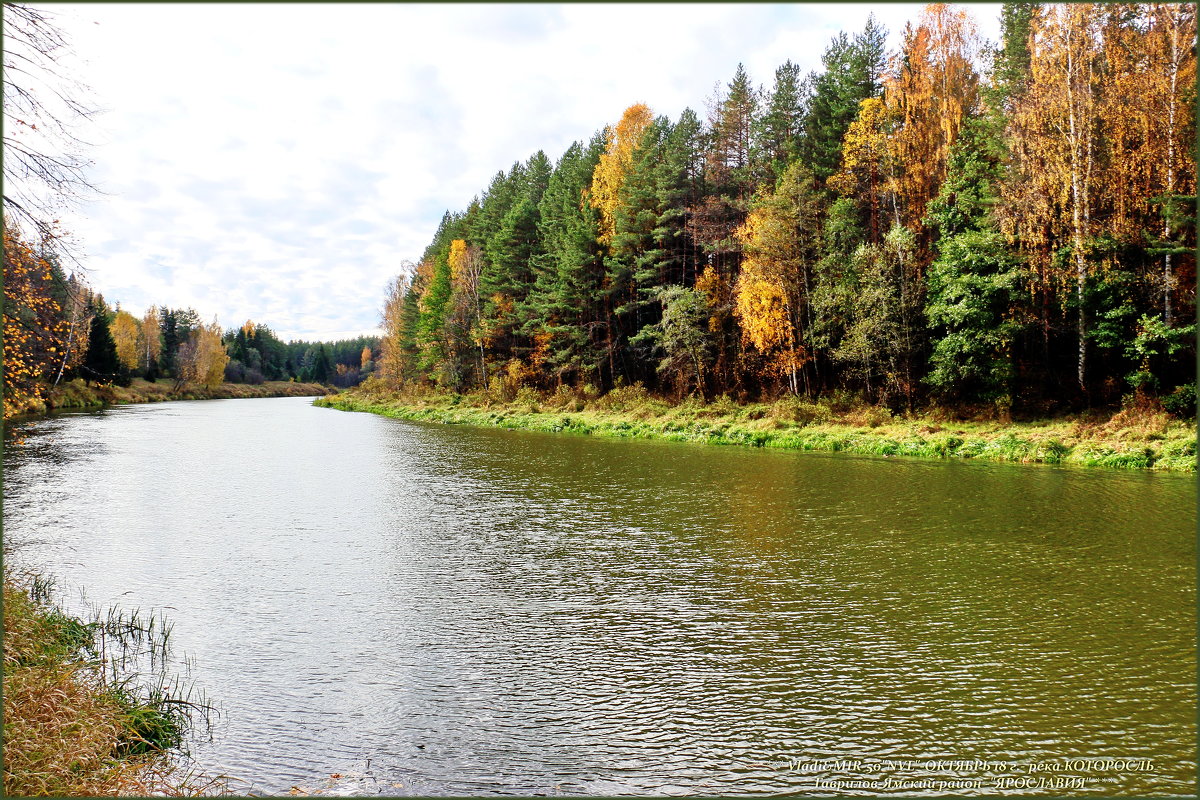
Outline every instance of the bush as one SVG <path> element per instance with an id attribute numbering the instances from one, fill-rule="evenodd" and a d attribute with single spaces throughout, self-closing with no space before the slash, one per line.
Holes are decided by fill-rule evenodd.
<path id="1" fill-rule="evenodd" d="M 866 406 L 851 410 L 844 415 L 842 419 L 845 423 L 856 426 L 874 428 L 893 421 L 893 413 L 885 407 L 879 406 Z"/>
<path id="2" fill-rule="evenodd" d="M 560 384 L 547 402 L 549 405 L 557 409 L 562 409 L 575 406 L 576 394 L 572 388 L 565 384 Z"/>
<path id="3" fill-rule="evenodd" d="M 820 404 L 809 402 L 797 396 L 789 396 L 775 402 L 770 408 L 768 413 L 771 418 L 778 420 L 798 423 L 802 425 L 825 423 L 832 419 L 832 413 L 829 407 Z"/>
<path id="4" fill-rule="evenodd" d="M 520 387 L 511 403 L 523 409 L 527 409 L 531 413 L 535 413 L 539 411 L 539 406 L 541 397 L 537 390 L 531 387 Z"/>
<path id="5" fill-rule="evenodd" d="M 1197 385 L 1193 383 L 1179 386 L 1171 393 L 1160 398 L 1163 407 L 1169 414 L 1182 419 L 1196 419 L 1198 398 Z"/>
<path id="6" fill-rule="evenodd" d="M 647 402 L 649 396 L 641 381 L 630 386 L 618 385 L 598 400 L 596 405 L 601 409 L 619 412 L 631 410 Z"/>

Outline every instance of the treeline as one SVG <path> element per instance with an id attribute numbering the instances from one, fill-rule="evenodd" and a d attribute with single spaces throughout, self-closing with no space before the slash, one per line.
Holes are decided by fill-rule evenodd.
<path id="1" fill-rule="evenodd" d="M 268 381 L 300 381 L 347 387 L 355 385 L 374 371 L 378 337 L 361 337 L 333 342 L 281 341 L 268 326 L 247 321 L 242 327 L 223 331 L 216 319 L 206 323 L 193 308 L 152 307 L 140 317 L 109 303 L 74 275 L 65 274 L 53 240 L 30 245 L 7 223 L 4 229 L 4 413 L 6 418 L 44 396 L 49 388 L 75 379 L 128 386 L 134 378 L 174 381 L 177 389 L 187 385 L 214 387 L 224 382 L 258 384 Z"/>
<path id="2" fill-rule="evenodd" d="M 1195 403 L 1195 6 L 1190 4 L 1004 4 L 1001 43 L 986 48 L 965 10 L 935 3 L 904 29 L 899 53 L 885 51 L 886 32 L 873 20 L 857 35 L 839 34 L 823 53 L 823 71 L 805 75 L 790 61 L 777 69 L 770 88 L 756 88 L 741 66 L 700 115 L 689 109 L 673 121 L 635 103 L 615 124 L 573 145 L 553 164 L 542 151 L 498 174 L 464 212 L 447 213 L 417 266 L 394 280 L 386 297 L 379 377 L 390 386 L 432 383 L 446 389 L 642 384 L 667 394 L 738 397 L 850 393 L 899 409 L 929 403 L 1029 411 L 1161 396 L 1185 411 Z"/>

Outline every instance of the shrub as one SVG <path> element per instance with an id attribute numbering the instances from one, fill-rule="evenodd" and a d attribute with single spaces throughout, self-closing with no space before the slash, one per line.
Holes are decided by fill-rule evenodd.
<path id="1" fill-rule="evenodd" d="M 842 419 L 845 423 L 857 426 L 874 428 L 892 421 L 893 417 L 892 412 L 884 406 L 864 406 L 852 410 L 846 413 Z"/>
<path id="2" fill-rule="evenodd" d="M 531 387 L 520 387 L 516 393 L 512 403 L 522 409 L 526 409 L 531 413 L 535 413 L 539 411 L 541 397 L 537 390 Z"/>
<path id="3" fill-rule="evenodd" d="M 620 385 L 614 388 L 597 401 L 597 406 L 602 409 L 619 412 L 633 409 L 646 403 L 649 396 L 641 381 L 629 386 Z"/>
<path id="4" fill-rule="evenodd" d="M 707 407 L 705 414 L 712 417 L 717 417 L 734 415 L 739 410 L 737 404 L 730 398 L 728 394 L 723 394 L 712 401 Z"/>
<path id="5" fill-rule="evenodd" d="M 1171 393 L 1162 397 L 1161 402 L 1164 409 L 1173 416 L 1183 419 L 1196 419 L 1198 397 L 1197 385 L 1193 383 L 1179 386 Z"/>
<path id="6" fill-rule="evenodd" d="M 576 393 L 571 387 L 565 384 L 560 384 L 556 389 L 552 396 L 547 400 L 548 404 L 558 409 L 573 407 L 576 399 Z"/>
<path id="7" fill-rule="evenodd" d="M 816 403 L 809 402 L 797 396 L 789 396 L 779 400 L 772 404 L 768 412 L 769 416 L 777 420 L 793 422 L 803 425 L 824 423 L 830 421 L 832 417 L 832 412 L 828 406 Z"/>

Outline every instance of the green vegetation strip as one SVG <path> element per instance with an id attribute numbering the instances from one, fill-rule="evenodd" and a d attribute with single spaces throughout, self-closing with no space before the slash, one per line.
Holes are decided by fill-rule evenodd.
<path id="1" fill-rule="evenodd" d="M 894 418 L 886 409 L 858 408 L 838 416 L 826 406 L 790 400 L 769 404 L 738 405 L 723 399 L 707 405 L 693 400 L 674 405 L 625 389 L 635 397 L 610 399 L 622 389 L 593 401 L 533 398 L 530 394 L 506 403 L 490 403 L 471 396 L 402 396 L 354 391 L 317 399 L 316 405 L 347 411 L 360 411 L 409 420 L 624 438 L 641 438 L 812 451 L 929 458 L 957 458 L 1016 463 L 1039 463 L 1182 472 L 1196 472 L 1196 428 L 1161 413 L 1123 411 L 1103 421 L 1086 417 L 1023 423 L 950 422 L 924 418 Z"/>
<path id="2" fill-rule="evenodd" d="M 113 384 L 89 384 L 78 378 L 50 390 L 45 400 L 30 399 L 19 412 L 23 414 L 40 414 L 56 409 L 77 409 L 129 404 L 183 400 L 260 398 L 290 396 L 316 396 L 325 394 L 329 388 L 320 384 L 288 381 L 268 381 L 257 385 L 246 384 L 222 383 L 212 387 L 188 384 L 177 387 L 171 379 L 151 382 L 139 378 L 133 380 L 129 386 L 123 387 Z"/>

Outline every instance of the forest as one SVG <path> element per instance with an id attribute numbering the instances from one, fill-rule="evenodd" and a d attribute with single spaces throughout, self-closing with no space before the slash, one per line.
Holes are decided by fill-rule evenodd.
<path id="1" fill-rule="evenodd" d="M 428 247 L 388 288 L 375 386 L 464 392 L 509 387 L 610 389 L 640 384 L 664 397 L 751 400 L 784 396 L 851 396 L 901 412 L 934 405 L 979 413 L 1037 415 L 1126 403 L 1160 404 L 1181 417 L 1195 414 L 1195 6 L 1190 4 L 1005 4 L 999 44 L 982 42 L 968 10 L 932 4 L 904 28 L 898 52 L 887 52 L 885 30 L 872 19 L 861 32 L 833 37 L 822 55 L 823 69 L 804 75 L 792 61 L 779 66 L 769 87 L 757 87 L 742 67 L 708 99 L 703 115 L 687 108 L 673 121 L 636 102 L 615 122 L 573 144 L 554 162 L 541 150 L 497 175 L 463 211 L 447 212 Z"/>
<path id="2" fill-rule="evenodd" d="M 140 317 L 110 304 L 74 273 L 67 274 L 61 266 L 61 254 L 50 240 L 31 246 L 8 224 L 4 231 L 4 413 L 6 419 L 44 397 L 50 389 L 79 378 L 87 383 L 127 386 L 136 378 L 170 381 L 176 391 L 186 386 L 216 387 L 223 383 L 261 384 L 265 381 L 301 381 L 347 388 L 358 384 L 374 370 L 379 337 L 366 336 L 330 342 L 281 341 L 267 325 L 247 320 L 240 328 L 223 330 L 215 318 L 207 324 L 195 309 L 152 306 Z"/>

